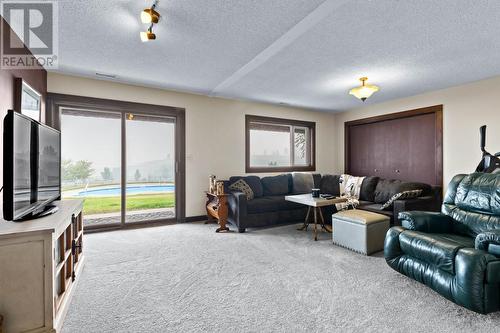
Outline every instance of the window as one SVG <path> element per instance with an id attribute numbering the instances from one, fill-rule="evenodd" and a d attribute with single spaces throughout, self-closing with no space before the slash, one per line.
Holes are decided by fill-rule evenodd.
<path id="1" fill-rule="evenodd" d="M 265 117 L 246 115 L 246 172 L 270 172 L 275 171 L 279 172 L 294 171 L 315 171 L 315 123 L 293 120 Z"/>

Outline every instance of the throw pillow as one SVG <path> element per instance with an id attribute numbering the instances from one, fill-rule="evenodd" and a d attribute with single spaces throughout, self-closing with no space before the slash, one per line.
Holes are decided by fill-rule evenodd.
<path id="1" fill-rule="evenodd" d="M 254 197 L 254 193 L 248 184 L 242 179 L 239 180 L 229 186 L 229 189 L 233 191 L 239 191 L 244 193 L 247 199 L 248 200 L 252 200 Z"/>
<path id="2" fill-rule="evenodd" d="M 240 176 L 234 176 L 229 178 L 229 183 L 232 184 L 241 179 L 242 179 L 249 185 L 252 190 L 254 194 L 254 198 L 258 198 L 263 196 L 263 188 L 260 177 L 256 176 L 244 176 L 246 177 Z"/>
<path id="3" fill-rule="evenodd" d="M 384 210 L 393 206 L 394 201 L 399 200 L 415 198 L 419 197 L 422 193 L 423 192 L 422 188 L 417 190 L 413 190 L 405 191 L 398 193 L 394 195 L 385 203 L 380 208 Z"/>
<path id="4" fill-rule="evenodd" d="M 336 175 L 329 175 L 327 174 L 322 176 L 320 183 L 320 190 L 322 194 L 330 194 L 335 196 L 339 196 L 340 194 L 339 182 L 340 176 Z"/>
<path id="5" fill-rule="evenodd" d="M 340 196 L 343 196 L 352 197 L 356 199 L 359 199 L 362 184 L 365 177 L 355 177 L 350 175 L 344 174 L 343 173 L 340 177 L 339 181 L 340 191 Z"/>
<path id="6" fill-rule="evenodd" d="M 380 178 L 375 176 L 368 176 L 363 180 L 360 192 L 360 200 L 374 202 L 375 196 L 375 190 Z"/>
<path id="7" fill-rule="evenodd" d="M 361 189 L 362 184 L 365 177 L 356 177 L 346 174 L 341 174 L 339 181 L 340 192 L 340 196 L 345 197 L 349 200 L 346 202 L 336 204 L 337 211 L 348 209 L 350 207 L 355 207 L 359 204 L 359 200 Z"/>
<path id="8" fill-rule="evenodd" d="M 292 186 L 292 178 L 290 174 L 282 174 L 282 175 L 263 177 L 261 180 L 263 186 L 264 192 L 264 196 L 272 196 L 285 195 L 291 192 Z"/>
<path id="9" fill-rule="evenodd" d="M 293 185 L 293 194 L 299 194 L 310 193 L 312 189 L 314 186 L 314 182 L 313 175 L 310 173 L 306 173 L 294 172 L 292 173 Z"/>
<path id="10" fill-rule="evenodd" d="M 400 180 L 388 179 L 380 179 L 376 186 L 375 191 L 374 202 L 378 204 L 383 204 L 388 201 L 391 197 L 400 192 L 408 190 L 414 190 L 412 189 L 405 189 L 399 190 L 399 186 L 404 182 Z"/>

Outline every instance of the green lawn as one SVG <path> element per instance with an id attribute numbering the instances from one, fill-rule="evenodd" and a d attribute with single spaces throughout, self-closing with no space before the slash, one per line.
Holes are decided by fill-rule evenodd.
<path id="1" fill-rule="evenodd" d="M 147 194 L 131 195 L 127 196 L 127 201 L 126 203 L 127 211 L 142 210 L 164 208 L 175 207 L 175 197 L 174 193 L 163 193 L 161 194 Z M 84 207 L 83 211 L 85 215 L 118 212 L 120 211 L 120 196 L 114 196 L 112 197 L 93 197 L 85 198 Z"/>

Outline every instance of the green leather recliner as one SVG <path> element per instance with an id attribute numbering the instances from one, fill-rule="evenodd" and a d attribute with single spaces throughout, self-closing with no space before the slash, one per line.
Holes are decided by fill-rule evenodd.
<path id="1" fill-rule="evenodd" d="M 397 271 L 426 285 L 453 302 L 476 312 L 484 314 L 500 310 L 500 174 L 473 173 L 469 175 L 456 175 L 449 184 L 442 208 L 441 213 L 413 211 L 399 213 L 402 226 L 391 228 L 386 235 L 384 253 L 388 265 Z"/>

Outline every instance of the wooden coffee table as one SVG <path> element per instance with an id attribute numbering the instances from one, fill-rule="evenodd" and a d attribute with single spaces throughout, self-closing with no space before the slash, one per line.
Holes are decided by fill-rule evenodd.
<path id="1" fill-rule="evenodd" d="M 345 202 L 348 200 L 346 198 L 336 197 L 332 199 L 313 198 L 311 194 L 303 194 L 299 195 L 295 195 L 285 196 L 285 200 L 309 206 L 308 207 L 308 210 L 303 226 L 297 230 L 307 230 L 309 224 L 311 209 L 313 210 L 314 218 L 314 240 L 317 241 L 318 237 L 317 238 L 318 231 L 317 233 L 318 216 L 319 214 L 321 221 L 320 223 L 322 231 L 323 230 L 330 233 L 332 232 L 331 228 L 327 227 L 325 224 L 323 215 L 320 207 L 330 206 L 339 203 Z"/>

